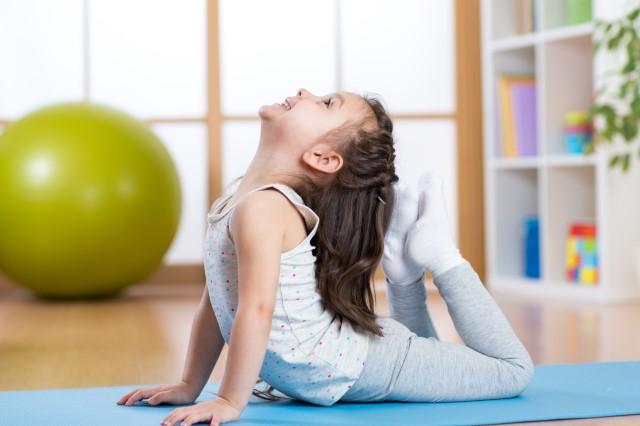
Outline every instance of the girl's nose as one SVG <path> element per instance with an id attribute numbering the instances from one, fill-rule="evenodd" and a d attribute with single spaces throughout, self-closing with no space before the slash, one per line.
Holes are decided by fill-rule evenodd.
<path id="1" fill-rule="evenodd" d="M 300 88 L 297 93 L 297 97 L 298 96 L 300 100 L 303 99 L 312 99 L 316 101 L 318 103 L 322 103 L 322 99 L 312 94 L 307 90 L 303 88 Z"/>
<path id="2" fill-rule="evenodd" d="M 311 96 L 311 93 L 307 90 L 303 88 L 300 88 L 298 91 L 297 95 L 301 97 L 304 97 Z"/>

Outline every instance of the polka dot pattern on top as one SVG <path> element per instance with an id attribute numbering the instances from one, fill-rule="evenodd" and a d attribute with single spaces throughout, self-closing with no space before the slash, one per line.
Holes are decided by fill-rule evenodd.
<path id="1" fill-rule="evenodd" d="M 260 377 L 285 395 L 319 405 L 329 406 L 340 400 L 356 381 L 363 370 L 369 345 L 369 336 L 355 331 L 348 321 L 341 323 L 330 312 L 323 309 L 315 277 L 315 258 L 311 241 L 318 229 L 319 217 L 312 209 L 305 205 L 299 194 L 288 185 L 274 183 L 255 188 L 251 192 L 273 187 L 285 195 L 298 210 L 304 219 L 308 233 L 307 237 L 291 250 L 282 253 L 280 263 L 280 275 L 272 324 Z M 228 344 L 238 302 L 238 277 L 235 250 L 229 231 L 229 220 L 233 206 L 223 212 L 222 208 L 233 195 L 232 191 L 217 200 L 213 205 L 208 215 L 208 225 L 204 240 L 204 256 L 205 274 L 210 300 L 224 339 Z"/>

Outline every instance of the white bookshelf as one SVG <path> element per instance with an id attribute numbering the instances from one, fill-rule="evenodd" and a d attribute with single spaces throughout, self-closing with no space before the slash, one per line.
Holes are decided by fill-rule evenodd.
<path id="1" fill-rule="evenodd" d="M 593 22 L 566 26 L 567 0 L 534 0 L 536 29 L 526 34 L 518 33 L 514 11 L 517 0 L 482 0 L 484 162 L 487 283 L 491 291 L 505 291 L 525 296 L 599 302 L 619 302 L 640 300 L 640 277 L 636 269 L 640 256 L 640 161 L 634 161 L 627 175 L 608 167 L 608 153 L 602 147 L 589 157 L 564 153 L 563 127 L 564 115 L 568 110 L 587 109 L 598 84 L 603 58 L 593 59 Z M 497 79 L 502 73 L 532 73 L 536 78 L 538 155 L 534 157 L 504 158 L 500 150 L 501 139 Z M 597 232 L 599 281 L 594 287 L 570 282 L 565 277 L 565 251 L 568 229 L 571 222 L 585 218 L 596 220 Z M 540 222 L 540 246 L 541 278 L 535 280 L 523 275 L 522 221 L 528 215 L 538 215 Z M 621 0 L 592 0 L 594 16 L 610 18 L 624 13 L 626 3 Z"/>

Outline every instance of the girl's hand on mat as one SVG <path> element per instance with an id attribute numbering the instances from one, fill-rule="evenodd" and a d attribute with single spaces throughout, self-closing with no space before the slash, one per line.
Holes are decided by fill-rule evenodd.
<path id="1" fill-rule="evenodd" d="M 162 403 L 171 404 L 184 404 L 193 402 L 198 397 L 198 391 L 184 381 L 178 384 L 172 385 L 167 385 L 150 388 L 144 388 L 136 389 L 128 393 L 118 400 L 119 405 L 125 405 L 129 406 L 140 400 L 147 399 L 148 404 L 155 405 Z"/>
<path id="2" fill-rule="evenodd" d="M 217 426 L 223 423 L 233 421 L 239 419 L 241 414 L 241 410 L 236 408 L 227 400 L 217 395 L 216 400 L 202 402 L 189 407 L 178 408 L 172 412 L 160 423 L 164 426 L 172 426 L 177 422 L 182 421 L 179 426 L 190 426 L 196 423 L 203 422 L 209 422 L 211 426 Z"/>

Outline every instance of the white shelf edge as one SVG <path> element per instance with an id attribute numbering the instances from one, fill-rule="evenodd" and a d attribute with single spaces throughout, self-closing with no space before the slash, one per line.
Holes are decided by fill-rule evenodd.
<path id="1" fill-rule="evenodd" d="M 518 35 L 504 38 L 492 41 L 490 45 L 490 49 L 494 52 L 499 52 L 519 49 L 531 47 L 535 45 L 540 34 L 534 33 L 527 33 L 529 34 Z"/>
<path id="2" fill-rule="evenodd" d="M 543 164 L 549 167 L 576 166 L 595 166 L 597 163 L 597 157 L 594 155 L 586 155 L 557 154 L 548 156 L 543 160 Z"/>
<path id="3" fill-rule="evenodd" d="M 493 52 L 501 52 L 526 48 L 532 47 L 539 43 L 544 43 L 561 41 L 591 35 L 594 29 L 593 21 L 584 23 L 561 27 L 535 32 L 506 37 L 491 41 L 489 49 Z"/>
<path id="4" fill-rule="evenodd" d="M 515 276 L 515 277 L 497 277 L 490 280 L 488 286 L 491 291 L 508 293 L 522 296 L 533 297 L 561 299 L 566 300 L 578 300 L 603 301 L 607 300 L 605 291 L 600 283 L 594 286 L 589 286 L 581 284 L 541 279 L 539 280 Z"/>
<path id="5" fill-rule="evenodd" d="M 539 157 L 517 157 L 509 158 L 511 157 L 504 158 L 503 156 L 499 158 L 493 158 L 493 167 L 498 170 L 523 169 L 533 169 L 538 167 L 540 163 Z"/>
<path id="6" fill-rule="evenodd" d="M 543 298 L 547 301 L 552 300 L 563 302 L 571 302 L 576 301 L 602 303 L 606 304 L 613 303 L 626 303 L 640 301 L 640 289 L 626 288 L 613 294 L 607 292 L 601 282 L 593 286 L 565 281 L 538 279 L 532 279 L 516 276 L 502 276 L 487 280 L 487 287 L 491 294 L 502 294 L 519 297 Z"/>
<path id="7" fill-rule="evenodd" d="M 497 170 L 524 169 L 534 169 L 541 166 L 552 167 L 581 166 L 597 166 L 598 158 L 594 155 L 551 154 L 553 155 L 529 157 L 497 157 L 492 159 L 493 168 Z"/>
<path id="8" fill-rule="evenodd" d="M 587 23 L 578 24 L 546 30 L 540 34 L 540 42 L 553 42 L 571 39 L 593 34 L 594 26 L 593 22 L 585 22 Z"/>

